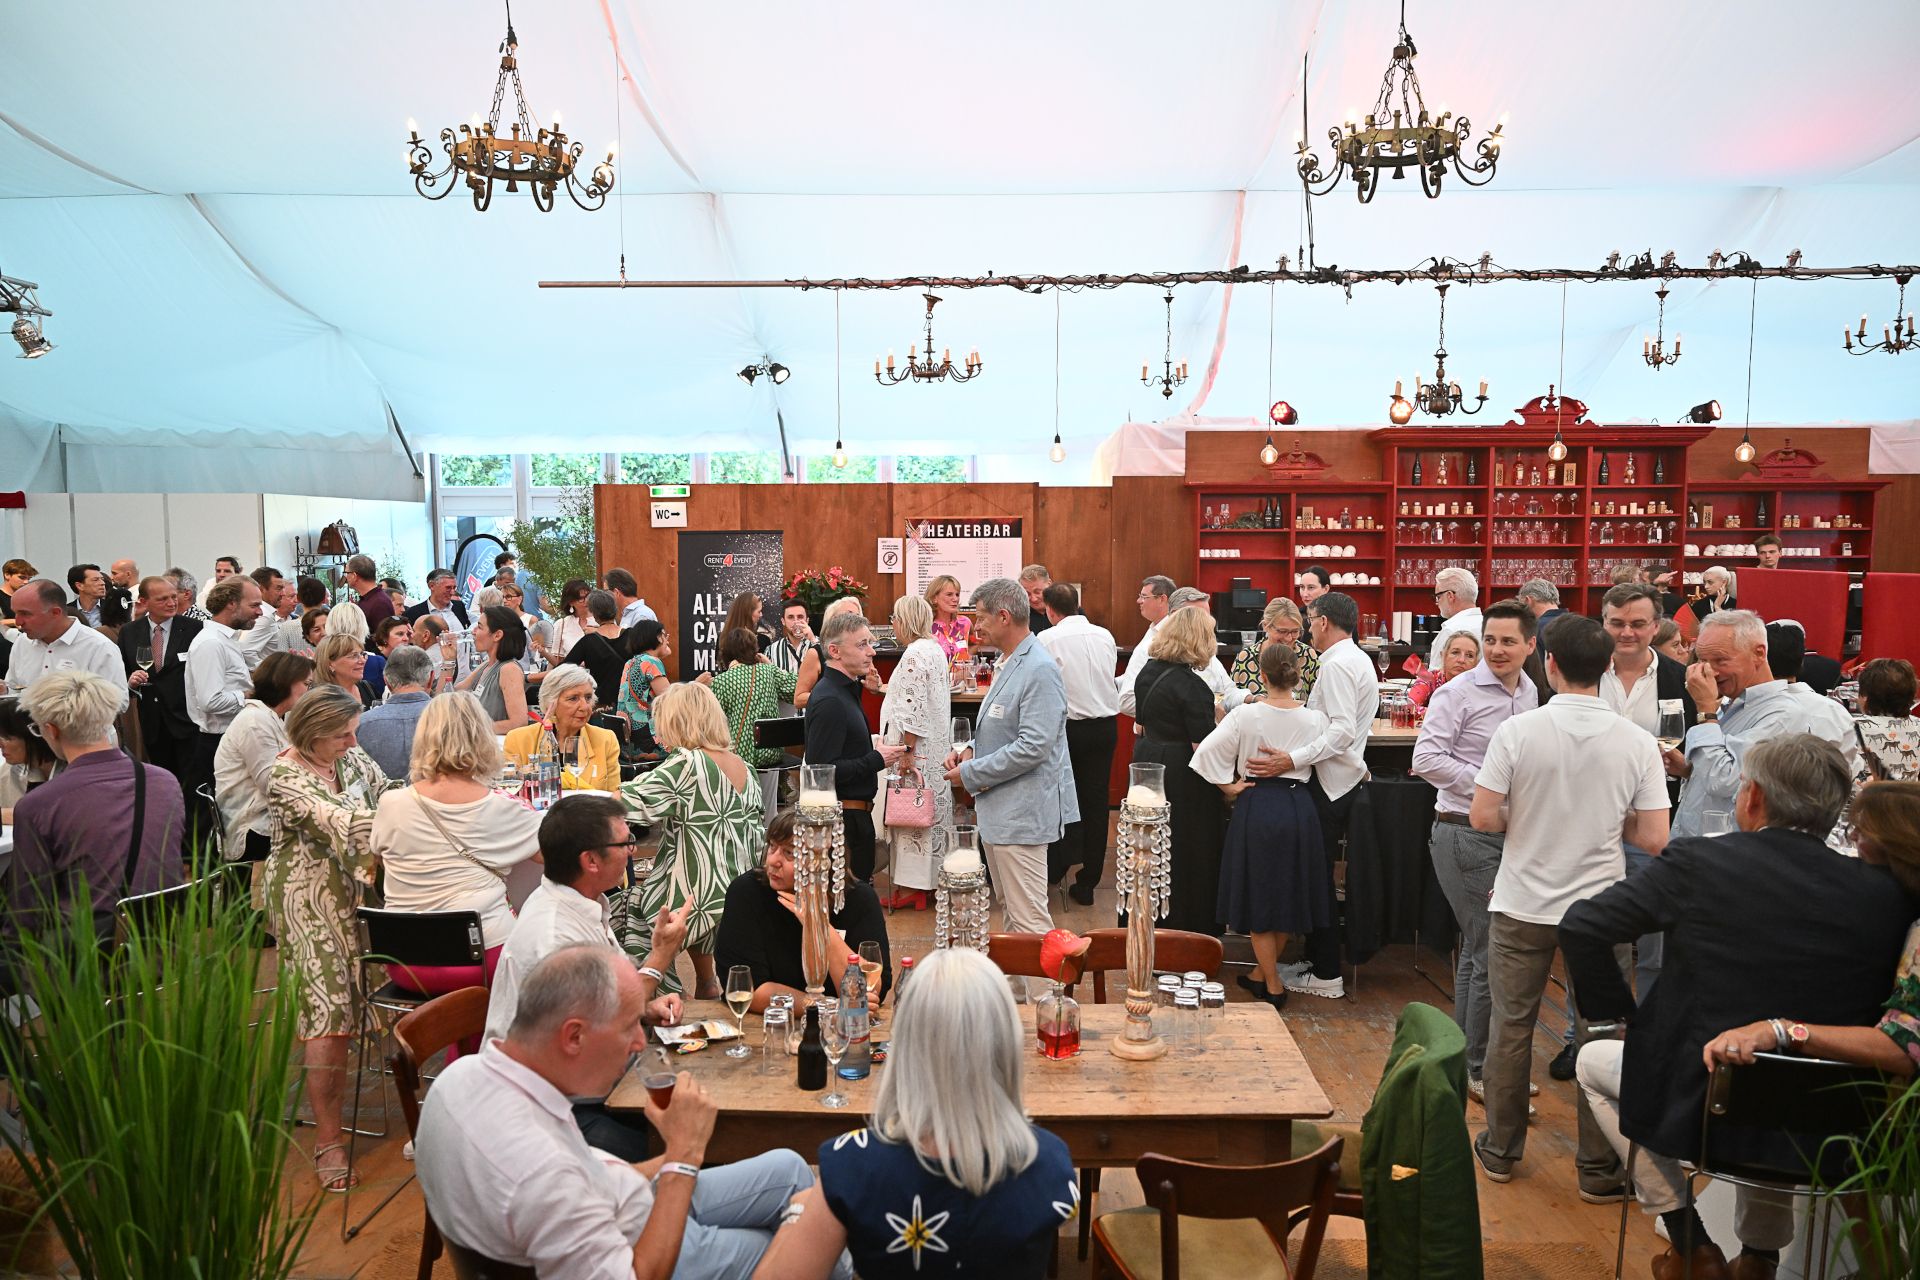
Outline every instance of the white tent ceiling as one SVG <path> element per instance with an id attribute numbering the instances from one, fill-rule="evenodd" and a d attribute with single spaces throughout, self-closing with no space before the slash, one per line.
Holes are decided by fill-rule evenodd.
<path id="1" fill-rule="evenodd" d="M 1375 94 L 1398 19 L 1395 5 L 1223 0 L 1183 11 L 1151 0 L 950 6 L 523 0 L 514 15 L 530 109 L 544 121 L 557 108 L 590 153 L 621 137 L 617 196 L 597 215 L 500 194 L 489 213 L 413 195 L 402 153 L 408 116 L 429 134 L 487 109 L 503 15 L 481 0 L 285 5 L 209 0 L 186 9 L 110 1 L 8 7 L 0 47 L 0 269 L 39 282 L 56 351 L 41 361 L 0 360 L 0 420 L 61 425 L 68 443 L 379 450 L 389 442 L 388 405 L 417 449 L 773 448 L 776 404 L 797 448 L 821 450 L 835 434 L 834 297 L 789 291 L 541 291 L 537 280 L 614 277 L 623 243 L 630 278 L 865 276 L 1221 268 L 1299 255 L 1303 208 L 1292 167 L 1302 53 L 1311 53 L 1312 136 Z M 1486 123 L 1510 110 L 1509 145 L 1493 185 L 1425 200 L 1408 180 L 1361 208 L 1346 186 L 1314 204 L 1319 264 L 1408 267 L 1435 253 L 1517 266 L 1597 266 L 1610 250 L 1666 252 L 1699 266 L 1716 247 L 1777 263 L 1797 247 L 1809 265 L 1920 260 L 1919 6 L 1888 0 L 1812 13 L 1799 1 L 1591 6 L 1415 0 L 1409 15 L 1426 95 Z M 981 349 L 987 371 L 969 385 L 877 387 L 871 360 L 916 338 L 922 305 L 913 293 L 847 293 L 840 302 L 842 411 L 850 449 L 1043 455 L 1054 424 L 1054 296 L 951 292 L 936 318 L 940 343 Z M 1077 461 L 1126 418 L 1257 415 L 1267 401 L 1268 290 L 1191 286 L 1177 292 L 1174 344 L 1196 375 L 1170 402 L 1139 385 L 1138 364 L 1161 350 L 1162 303 L 1145 286 L 1062 297 L 1058 412 Z M 1652 283 L 1574 286 L 1567 292 L 1564 385 L 1605 421 L 1665 419 L 1708 397 L 1743 411 L 1750 287 L 1728 281 L 1675 284 L 1666 329 L 1686 333 L 1684 359 L 1656 374 L 1637 358 L 1655 308 Z M 1875 333 L 1895 307 L 1892 284 L 1771 282 L 1759 289 L 1752 413 L 1757 422 L 1890 422 L 1920 417 L 1920 356 L 1848 358 L 1835 335 L 1864 311 Z M 1370 285 L 1352 292 L 1283 286 L 1275 294 L 1274 388 L 1313 426 L 1379 424 L 1393 380 L 1431 369 L 1436 308 L 1430 287 Z M 1559 285 L 1499 284 L 1451 292 L 1447 336 L 1454 376 L 1494 384 L 1486 420 L 1561 381 Z M 744 387 L 732 373 L 764 352 L 795 370 L 784 387 Z M 1196 406 L 1224 308 L 1228 312 L 1217 378 Z"/>

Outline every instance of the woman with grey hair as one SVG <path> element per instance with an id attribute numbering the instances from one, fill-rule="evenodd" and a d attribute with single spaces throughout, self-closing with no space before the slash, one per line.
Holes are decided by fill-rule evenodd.
<path id="1" fill-rule="evenodd" d="M 621 643 L 620 612 L 612 593 L 596 589 L 587 595 L 586 604 L 593 624 L 566 655 L 566 663 L 583 668 L 594 676 L 599 706 L 613 708 L 617 700 L 621 676 L 627 656 Z"/>
<path id="2" fill-rule="evenodd" d="M 1034 1277 L 1044 1275 L 1060 1226 L 1080 1208 L 1076 1176 L 1065 1142 L 1026 1120 L 1022 1095 L 1026 1040 L 1005 976 L 988 959 L 969 948 L 937 950 L 922 961 L 896 1003 L 887 1068 L 880 1076 L 869 1126 L 823 1142 L 818 1152 L 819 1181 L 797 1199 L 754 1275 L 759 1280 L 824 1280 L 848 1252 L 858 1274 L 871 1279 L 928 1273 Z"/>
<path id="3" fill-rule="evenodd" d="M 932 637 L 933 610 L 923 596 L 905 594 L 894 603 L 890 621 L 904 652 L 889 681 L 880 712 L 880 732 L 886 741 L 907 746 L 909 754 L 895 770 L 900 776 L 926 784 L 934 802 L 931 827 L 883 827 L 892 846 L 890 874 L 895 889 L 887 906 L 925 910 L 953 824 L 952 790 L 939 775 L 939 766 L 952 749 L 949 666 L 943 647 Z"/>
<path id="4" fill-rule="evenodd" d="M 376 862 L 370 837 L 380 796 L 401 782 L 388 779 L 357 743 L 356 732 L 363 709 L 355 695 L 336 685 L 317 685 L 297 702 L 284 723 L 289 744 L 273 765 L 269 787 L 273 840 L 266 866 L 265 893 L 282 969 L 299 975 L 298 1037 L 305 1043 L 306 1086 L 316 1128 L 314 1159 L 323 1191 L 345 1192 L 358 1182 L 345 1160 L 341 1125 L 349 1037 L 354 1031 L 352 994 L 360 953 L 356 918 L 366 884 L 372 883 Z"/>
<path id="5" fill-rule="evenodd" d="M 561 789 L 612 792 L 621 784 L 619 739 L 612 731 L 590 723 L 596 707 L 597 697 L 595 679 L 587 670 L 569 663 L 551 669 L 539 685 L 539 705 L 545 722 L 526 725 L 507 734 L 501 744 L 506 756 L 522 770 L 528 769 L 543 740 L 550 737 L 562 764 Z"/>

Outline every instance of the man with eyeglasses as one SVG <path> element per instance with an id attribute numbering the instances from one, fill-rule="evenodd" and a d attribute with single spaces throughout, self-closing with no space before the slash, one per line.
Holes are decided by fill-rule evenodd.
<path id="1" fill-rule="evenodd" d="M 1427 661 L 1429 667 L 1440 669 L 1448 638 L 1461 632 L 1479 638 L 1483 630 L 1483 613 L 1476 603 L 1478 591 L 1477 579 L 1471 571 L 1458 566 L 1449 566 L 1440 570 L 1435 579 L 1434 594 L 1435 605 L 1443 621 L 1434 638 Z"/>
<path id="2" fill-rule="evenodd" d="M 1152 575 L 1143 580 L 1136 601 L 1140 614 L 1148 624 L 1147 630 L 1130 653 L 1125 670 L 1116 680 L 1120 697 L 1119 708 L 1123 714 L 1133 715 L 1133 685 L 1139 673 L 1145 666 L 1153 638 L 1160 624 L 1172 610 L 1171 598 L 1177 586 L 1170 578 L 1161 575 Z"/>
<path id="3" fill-rule="evenodd" d="M 486 1039 L 504 1038 L 514 1019 L 521 984 L 544 957 L 563 948 L 584 943 L 618 950 L 607 894 L 626 885 L 630 859 L 638 842 L 627 825 L 623 803 L 608 796 L 572 794 L 559 801 L 540 822 L 539 841 L 543 862 L 543 879 L 522 905 L 496 966 L 488 1002 Z M 677 1024 L 682 1009 L 679 995 L 656 995 L 664 975 L 672 969 L 685 938 L 690 902 L 662 912 L 652 927 L 651 949 L 638 968 L 646 987 L 647 1021 L 663 1025 Z M 589 1144 L 631 1161 L 646 1158 L 646 1133 L 607 1113 L 602 1099 L 574 1099 L 574 1115 Z"/>
<path id="4" fill-rule="evenodd" d="M 827 620 L 820 636 L 826 664 L 810 695 L 804 719 L 806 764 L 831 764 L 835 770 L 835 790 L 842 804 L 846 858 L 854 879 L 870 884 L 875 862 L 875 830 L 872 812 L 881 771 L 894 769 L 912 750 L 904 745 L 875 745 L 861 702 L 862 683 L 873 669 L 874 646 L 868 621 L 859 612 L 842 612 Z"/>

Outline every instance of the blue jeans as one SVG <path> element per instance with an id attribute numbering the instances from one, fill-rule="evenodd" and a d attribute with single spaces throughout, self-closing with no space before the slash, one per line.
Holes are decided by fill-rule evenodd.
<path id="1" fill-rule="evenodd" d="M 1466 1062 L 1469 1079 L 1482 1079 L 1488 1045 L 1491 1006 L 1488 981 L 1489 903 L 1504 844 L 1504 836 L 1436 820 L 1432 828 L 1431 849 L 1436 877 L 1460 928 L 1459 956 L 1455 973 L 1454 1018 L 1466 1036 Z"/>
<path id="2" fill-rule="evenodd" d="M 769 1246 L 788 1202 L 813 1185 L 814 1179 L 806 1161 L 792 1150 L 778 1150 L 699 1173 L 673 1280 L 726 1280 L 751 1274 Z M 844 1252 L 832 1273 L 835 1280 L 849 1280 L 852 1274 L 851 1260 Z"/>

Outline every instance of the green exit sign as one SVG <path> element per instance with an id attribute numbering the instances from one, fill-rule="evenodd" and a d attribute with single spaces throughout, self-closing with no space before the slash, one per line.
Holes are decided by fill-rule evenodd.
<path id="1" fill-rule="evenodd" d="M 690 486 L 682 484 L 678 485 L 650 485 L 650 497 L 656 499 L 684 499 L 690 497 Z"/>

